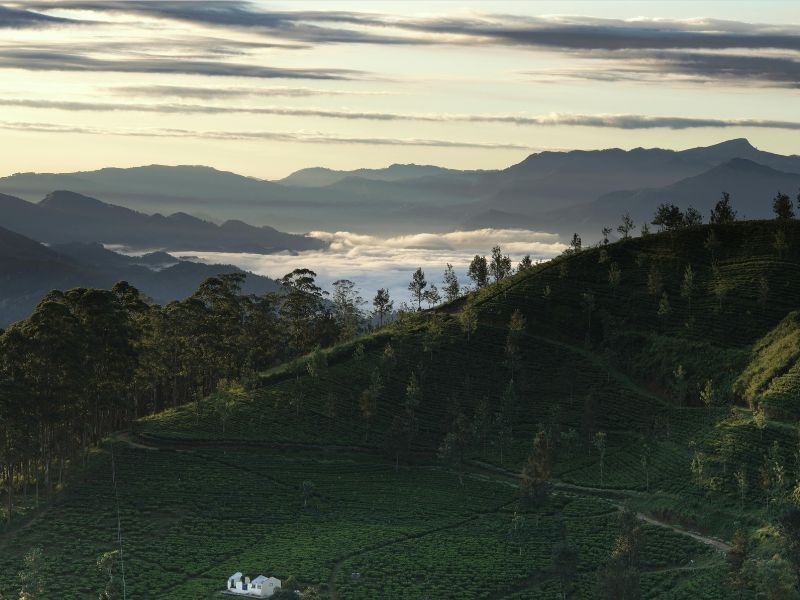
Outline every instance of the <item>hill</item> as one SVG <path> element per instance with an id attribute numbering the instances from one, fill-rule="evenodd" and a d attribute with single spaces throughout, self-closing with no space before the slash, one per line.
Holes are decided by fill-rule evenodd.
<path id="1" fill-rule="evenodd" d="M 772 194 L 784 183 L 787 173 L 800 174 L 800 158 L 761 151 L 742 138 L 713 145 L 683 150 L 650 149 L 646 148 L 534 153 L 519 163 L 497 171 L 464 171 L 424 165 L 392 165 L 383 169 L 332 170 L 319 167 L 301 170 L 275 183 L 198 166 L 152 166 L 61 174 L 20 173 L 0 179 L 0 191 L 34 201 L 56 189 L 70 190 L 142 212 L 179 212 L 210 220 L 237 219 L 256 224 L 267 224 L 286 231 L 339 230 L 388 235 L 426 231 L 450 231 L 456 226 L 472 228 L 503 227 L 510 222 L 569 235 L 577 228 L 586 240 L 598 240 L 599 230 L 628 210 L 649 216 L 635 194 L 647 194 L 698 176 L 704 177 L 709 185 L 693 190 L 703 194 L 691 200 L 705 214 L 724 188 L 737 200 L 737 193 L 730 181 L 720 180 L 721 188 L 709 190 L 716 168 L 727 163 L 737 182 L 748 179 L 749 163 L 730 162 L 739 158 L 774 170 L 777 174 L 760 176 L 762 194 Z"/>
<path id="2" fill-rule="evenodd" d="M 113 545 L 116 534 L 110 451 L 114 451 L 130 586 L 139 594 L 191 599 L 219 588 L 231 571 L 268 569 L 281 577 L 295 576 L 302 585 L 316 585 L 329 598 L 556 598 L 563 590 L 550 558 L 557 541 L 567 539 L 579 552 L 572 580 L 576 597 L 592 598 L 620 530 L 617 514 L 624 500 L 644 519 L 636 576 L 646 598 L 729 598 L 729 566 L 720 556 L 737 527 L 752 533 L 753 568 L 768 568 L 783 535 L 762 533 L 792 503 L 791 490 L 800 473 L 792 459 L 799 433 L 795 422 L 797 311 L 800 298 L 800 222 L 757 221 L 718 226 L 697 226 L 586 250 L 533 267 L 441 308 L 410 315 L 369 335 L 264 372 L 249 393 L 226 405 L 214 397 L 139 420 L 134 436 L 120 436 L 100 450 L 70 485 L 61 503 L 22 531 L 6 533 L 2 573 L 17 572 L 24 549 L 38 544 L 64 548 L 79 530 L 83 546 L 68 563 L 48 567 L 69 598 L 93 589 L 87 574 L 97 554 Z M 543 493 L 529 501 L 517 476 L 526 463 L 540 470 L 525 472 Z M 783 478 L 758 483 L 777 464 Z M 247 539 L 229 533 L 247 529 Z"/>
<path id="3" fill-rule="evenodd" d="M 706 208 L 725 190 L 730 193 L 736 208 L 742 217 L 756 219 L 770 217 L 772 209 L 772 199 L 778 191 L 791 194 L 800 188 L 800 173 L 783 172 L 743 158 L 735 158 L 714 167 L 698 175 L 692 176 L 663 187 L 626 191 L 618 191 L 603 195 L 591 203 L 553 212 L 550 218 L 561 223 L 560 228 L 566 227 L 570 224 L 601 222 L 613 223 L 619 220 L 619 216 L 628 211 L 638 223 L 649 221 L 658 205 L 665 202 L 676 204 L 684 210 L 690 206 Z"/>
<path id="4" fill-rule="evenodd" d="M 50 193 L 38 203 L 34 204 L 12 196 L 0 195 L 0 219 L 7 227 L 44 243 L 55 244 L 74 242 L 91 243 L 95 242 L 124 246 L 131 250 L 146 250 L 155 248 L 174 251 L 187 250 L 219 252 L 235 252 L 270 253 L 319 249 L 325 246 L 321 241 L 301 235 L 284 233 L 268 226 L 254 227 L 240 221 L 230 220 L 219 225 L 193 217 L 185 213 L 175 213 L 166 217 L 159 214 L 149 215 L 106 203 L 94 198 L 63 190 Z"/>
<path id="5" fill-rule="evenodd" d="M 0 325 L 5 326 L 14 321 L 28 317 L 35 307 L 50 290 L 83 287 L 109 288 L 118 281 L 124 280 L 143 291 L 151 299 L 162 304 L 187 297 L 207 278 L 223 272 L 244 272 L 233 265 L 210 265 L 177 259 L 165 253 L 150 253 L 140 257 L 123 255 L 107 250 L 100 244 L 84 244 L 80 243 L 56 244 L 49 247 L 5 228 L 0 228 Z M 249 274 L 244 289 L 249 293 L 261 293 L 278 290 L 279 285 L 270 278 Z"/>

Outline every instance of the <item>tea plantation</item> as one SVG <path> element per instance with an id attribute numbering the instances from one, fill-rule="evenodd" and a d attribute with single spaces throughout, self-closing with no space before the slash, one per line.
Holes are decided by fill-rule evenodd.
<path id="1" fill-rule="evenodd" d="M 623 502 L 651 522 L 640 522 L 637 574 L 643 599 L 732 598 L 732 576 L 723 554 L 738 529 L 750 539 L 753 568 L 772 564 L 778 548 L 777 516 L 800 499 L 799 361 L 797 311 L 800 306 L 800 225 L 793 222 L 744 222 L 721 226 L 695 226 L 582 251 L 539 265 L 440 308 L 411 315 L 366 336 L 269 371 L 248 382 L 249 393 L 223 412 L 211 398 L 141 419 L 133 432 L 120 434 L 92 453 L 85 466 L 73 465 L 68 483 L 58 497 L 0 535 L 0 591 L 12 595 L 25 553 L 39 546 L 48 579 L 59 583 L 53 598 L 95 598 L 102 586 L 97 557 L 116 548 L 118 503 L 128 598 L 213 598 L 233 572 L 273 575 L 331 599 L 532 599 L 564 597 L 552 550 L 564 538 L 578 551 L 568 598 L 595 598 L 599 570 L 616 551 Z M 520 498 L 519 473 L 534 450 L 534 440 L 545 440 L 550 458 L 548 493 L 531 503 Z M 742 588 L 743 597 L 756 597 L 757 576 Z M 786 246 L 774 247 L 779 229 Z M 112 448 L 118 501 L 112 480 Z"/>

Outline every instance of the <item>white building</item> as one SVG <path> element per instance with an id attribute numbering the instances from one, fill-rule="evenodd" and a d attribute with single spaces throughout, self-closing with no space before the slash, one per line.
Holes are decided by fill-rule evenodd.
<path id="1" fill-rule="evenodd" d="M 233 594 L 255 597 L 268 597 L 273 595 L 275 591 L 281 587 L 281 581 L 274 577 L 267 577 L 260 575 L 252 580 L 248 577 L 243 577 L 242 572 L 237 572 L 228 578 L 226 591 Z"/>

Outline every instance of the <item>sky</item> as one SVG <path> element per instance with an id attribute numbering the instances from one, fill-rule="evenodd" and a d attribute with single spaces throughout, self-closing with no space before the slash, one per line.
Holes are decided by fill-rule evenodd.
<path id="1" fill-rule="evenodd" d="M 29 171 L 60 172 L 152 164 L 201 164 L 265 179 L 277 179 L 310 165 L 346 169 L 413 162 L 468 169 L 505 167 L 544 149 L 663 147 L 680 149 L 743 136 L 762 149 L 788 154 L 798 152 L 800 81 L 800 8 L 796 2 L 421 2 L 238 2 L 50 1 L 0 2 L 0 140 L 4 149 L 0 175 Z"/>

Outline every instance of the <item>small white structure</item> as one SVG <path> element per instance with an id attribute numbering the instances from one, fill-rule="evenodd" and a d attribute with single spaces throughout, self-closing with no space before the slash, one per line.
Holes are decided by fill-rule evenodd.
<path id="1" fill-rule="evenodd" d="M 237 572 L 228 578 L 226 591 L 233 594 L 255 597 L 269 597 L 273 595 L 275 591 L 281 588 L 281 581 L 274 577 L 268 577 L 260 575 L 252 580 L 248 577 L 243 577 L 242 572 Z"/>

